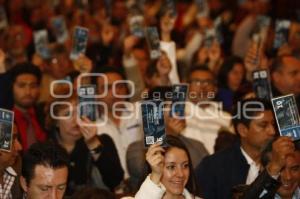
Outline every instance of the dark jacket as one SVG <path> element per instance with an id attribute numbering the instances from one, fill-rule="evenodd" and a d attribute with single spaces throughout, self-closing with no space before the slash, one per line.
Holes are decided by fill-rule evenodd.
<path id="1" fill-rule="evenodd" d="M 202 197 L 206 199 L 232 199 L 232 188 L 233 186 L 246 183 L 249 167 L 247 162 L 240 149 L 240 144 L 236 143 L 231 147 L 222 151 L 216 153 L 212 155 L 205 157 L 200 164 L 196 167 L 196 173 L 197 181 L 202 191 Z"/>
<path id="2" fill-rule="evenodd" d="M 71 195 L 79 189 L 84 187 L 93 185 L 92 180 L 92 166 L 96 167 L 100 173 L 103 181 L 106 186 L 111 190 L 120 184 L 123 179 L 124 173 L 122 168 L 120 162 L 116 148 L 111 137 L 105 134 L 101 134 L 103 135 L 98 136 L 103 146 L 101 153 L 97 161 L 94 161 L 83 139 L 78 140 L 73 151 L 69 154 L 70 162 L 69 170 L 68 183 L 66 195 Z M 57 142 L 57 136 L 55 139 Z"/>
<path id="3" fill-rule="evenodd" d="M 245 195 L 241 198 L 244 199 L 255 199 L 253 198 L 262 199 L 274 199 L 276 192 L 280 185 L 280 182 L 274 179 L 270 176 L 266 170 L 264 170 L 256 179 L 250 186 L 244 194 Z"/>

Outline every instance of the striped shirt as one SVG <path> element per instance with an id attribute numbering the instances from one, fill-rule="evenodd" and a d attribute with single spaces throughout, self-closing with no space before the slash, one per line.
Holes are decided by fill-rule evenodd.
<path id="1" fill-rule="evenodd" d="M 17 175 L 13 168 L 11 167 L 7 167 L 5 171 L 3 177 L 3 184 L 0 184 L 0 199 L 12 199 L 12 195 L 11 190 L 12 188 Z"/>

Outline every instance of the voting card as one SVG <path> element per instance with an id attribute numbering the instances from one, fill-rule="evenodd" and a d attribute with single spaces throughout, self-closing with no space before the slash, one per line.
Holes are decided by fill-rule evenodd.
<path id="1" fill-rule="evenodd" d="M 221 17 L 217 17 L 214 22 L 215 34 L 216 40 L 217 40 L 219 44 L 223 44 L 224 42 L 224 37 L 222 31 L 222 21 Z"/>
<path id="2" fill-rule="evenodd" d="M 107 17 L 110 18 L 111 18 L 112 12 L 112 0 L 104 0 L 104 4 Z"/>
<path id="3" fill-rule="evenodd" d="M 42 57 L 43 59 L 47 59 L 51 58 L 51 55 L 49 47 L 48 34 L 47 30 L 39 30 L 34 32 L 34 41 L 35 49 L 36 53 Z"/>
<path id="4" fill-rule="evenodd" d="M 51 23 L 54 34 L 58 43 L 63 43 L 67 40 L 69 35 L 68 36 L 68 31 L 67 29 L 65 20 L 63 16 L 60 16 L 52 18 Z"/>
<path id="5" fill-rule="evenodd" d="M 289 35 L 289 30 L 291 23 L 289 20 L 276 20 L 275 27 L 275 34 L 273 46 L 274 49 L 277 49 L 284 45 L 288 43 Z"/>
<path id="6" fill-rule="evenodd" d="M 174 84 L 172 87 L 172 103 L 170 112 L 170 116 L 173 117 L 183 119 L 185 115 L 185 103 L 188 91 L 188 84 Z"/>
<path id="7" fill-rule="evenodd" d="M 209 15 L 209 8 L 207 0 L 195 0 L 196 5 L 198 10 L 197 12 L 197 16 L 198 18 L 201 17 L 208 17 Z"/>
<path id="8" fill-rule="evenodd" d="M 147 27 L 145 30 L 145 34 L 147 43 L 149 48 L 150 56 L 151 59 L 158 59 L 161 55 L 160 47 L 160 43 L 158 31 L 156 27 Z"/>
<path id="9" fill-rule="evenodd" d="M 293 94 L 282 96 L 275 98 L 272 99 L 272 103 L 275 114 L 276 121 L 280 132 L 281 136 L 288 136 L 293 138 L 293 140 L 297 140 L 300 139 L 300 123 L 298 110 L 295 98 Z"/>
<path id="10" fill-rule="evenodd" d="M 74 3 L 76 7 L 80 9 L 84 9 L 88 7 L 89 1 L 90 0 L 74 0 Z"/>
<path id="11" fill-rule="evenodd" d="M 73 35 L 72 49 L 71 51 L 70 58 L 73 60 L 77 59 L 80 54 L 85 54 L 86 48 L 87 48 L 88 36 L 89 30 L 86 28 L 77 26 L 74 30 Z"/>
<path id="12" fill-rule="evenodd" d="M 0 6 L 0 30 L 6 28 L 8 26 L 8 22 L 6 13 L 4 7 Z"/>
<path id="13" fill-rule="evenodd" d="M 254 32 L 257 33 L 266 33 L 266 32 L 270 26 L 271 20 L 271 18 L 267 16 L 262 15 L 258 15 L 260 16 L 257 16 L 256 21 L 254 28 Z"/>
<path id="14" fill-rule="evenodd" d="M 10 151 L 11 149 L 13 137 L 13 130 L 14 114 L 13 112 L 5 109 L 0 109 L 0 150 L 6 151 Z"/>
<path id="15" fill-rule="evenodd" d="M 130 12 L 128 20 L 129 26 L 129 27 L 131 34 L 141 38 L 144 37 L 144 18 L 143 14 L 137 5 L 136 5 L 131 8 L 130 8 L 129 12 Z"/>
<path id="16" fill-rule="evenodd" d="M 210 48 L 215 40 L 216 38 L 216 32 L 215 28 L 208 28 L 210 29 L 206 29 L 205 32 L 204 42 L 204 46 L 207 48 Z"/>
<path id="17" fill-rule="evenodd" d="M 169 15 L 169 16 L 174 17 L 178 16 L 177 15 L 177 11 L 176 6 L 174 0 L 165 0 L 162 6 L 164 6 L 164 10 L 166 10 Z"/>
<path id="18" fill-rule="evenodd" d="M 150 101 L 146 101 L 142 102 L 141 107 L 143 125 L 144 135 L 144 141 L 145 147 L 149 147 L 151 145 L 156 143 L 160 143 L 163 147 L 164 146 L 166 145 L 166 136 L 164 120 L 163 107 L 163 101 L 159 100 L 148 100 Z"/>
<path id="19" fill-rule="evenodd" d="M 96 96 L 96 86 L 94 85 L 82 85 L 78 90 L 79 102 L 80 110 L 79 114 L 80 118 L 83 116 L 85 116 L 91 120 L 92 121 L 96 121 L 97 112 L 96 109 L 97 108 L 95 103 L 96 101 L 95 94 Z"/>
<path id="20" fill-rule="evenodd" d="M 253 81 L 253 88 L 257 98 L 262 99 L 269 101 L 272 99 L 272 95 L 271 84 L 270 76 L 268 70 L 257 70 L 252 73 Z"/>

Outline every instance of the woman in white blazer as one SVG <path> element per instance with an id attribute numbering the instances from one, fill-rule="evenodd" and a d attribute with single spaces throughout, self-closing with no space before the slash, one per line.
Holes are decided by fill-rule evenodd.
<path id="1" fill-rule="evenodd" d="M 167 147 L 161 147 L 158 143 L 150 146 L 146 154 L 146 159 L 151 168 L 151 173 L 147 177 L 136 194 L 134 199 L 198 199 L 200 198 L 194 195 L 198 192 L 197 188 L 196 183 L 193 172 L 193 169 L 190 156 L 186 147 L 177 137 L 167 135 Z M 125 197 L 122 199 L 129 199 L 133 197 Z"/>

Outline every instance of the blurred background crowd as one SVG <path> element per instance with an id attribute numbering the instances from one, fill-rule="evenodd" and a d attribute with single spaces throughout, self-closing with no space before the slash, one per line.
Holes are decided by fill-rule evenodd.
<path id="1" fill-rule="evenodd" d="M 186 114 L 193 112 L 197 113 L 186 119 L 178 119 L 165 116 L 166 133 L 177 136 L 187 145 L 195 168 L 205 156 L 210 155 L 233 145 L 239 138 L 231 121 L 232 109 L 240 100 L 254 96 L 252 72 L 261 69 L 267 69 L 272 89 L 273 97 L 294 93 L 299 110 L 300 97 L 300 1 L 294 0 L 209 0 L 205 1 L 187 0 L 0 0 L 0 108 L 13 110 L 20 143 L 25 153 L 34 142 L 52 140 L 62 146 L 68 153 L 70 160 L 68 184 L 66 195 L 70 196 L 84 186 L 94 184 L 113 193 L 124 195 L 134 193 L 138 190 L 145 160 L 145 152 L 143 146 L 143 133 L 139 107 L 139 103 L 156 91 L 163 95 L 170 90 L 173 84 L 185 83 L 189 85 L 189 102 L 186 106 Z M 101 93 L 108 87 L 107 95 L 98 99 L 107 106 L 98 108 L 96 123 L 106 121 L 102 127 L 88 127 L 80 125 L 74 118 L 75 110 L 71 113 L 63 102 L 70 102 L 72 108 L 78 105 L 77 93 L 78 77 L 88 73 L 106 74 L 107 82 L 100 77 L 80 79 L 97 86 L 97 92 Z M 137 32 L 139 27 L 156 27 L 159 34 L 161 55 L 155 59 L 151 57 L 148 40 Z M 78 26 L 88 28 L 88 40 L 85 53 L 81 53 L 75 60 L 70 58 L 74 37 L 74 29 Z M 277 20 L 288 20 L 287 39 L 275 48 L 276 36 L 276 24 Z M 47 56 L 37 51 L 34 35 L 41 30 L 47 30 Z M 259 20 L 263 16 L 269 17 L 270 23 L 260 35 Z M 72 87 L 64 83 L 53 88 L 53 82 L 59 80 L 69 81 Z M 59 17 L 61 25 L 59 31 L 53 22 Z M 52 91 L 57 95 L 65 95 L 65 98 L 55 97 Z M 82 118 L 87 123 L 94 123 L 87 118 Z M 70 114 L 71 118 L 59 119 Z M 214 32 L 213 36 L 208 35 L 210 30 Z M 131 80 L 131 85 L 122 80 Z M 53 108 L 54 102 L 61 103 Z M 62 117 L 54 119 L 53 114 Z"/>

